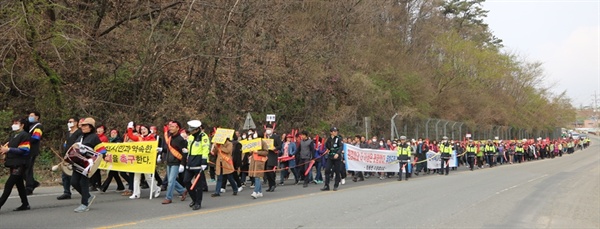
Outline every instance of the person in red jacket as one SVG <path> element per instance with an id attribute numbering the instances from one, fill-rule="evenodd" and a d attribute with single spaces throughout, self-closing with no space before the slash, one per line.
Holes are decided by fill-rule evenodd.
<path id="1" fill-rule="evenodd" d="M 150 133 L 149 127 L 140 124 L 140 129 L 139 136 L 133 133 L 134 122 L 129 122 L 127 132 L 127 137 L 132 141 L 156 141 L 155 135 Z M 133 194 L 128 198 L 132 199 L 136 199 L 140 198 L 141 189 L 140 186 L 141 177 L 142 173 L 135 173 L 133 180 Z M 159 183 L 154 181 L 154 185 L 151 190 L 151 195 L 153 194 L 155 198 L 160 195 L 161 189 L 157 184 Z M 145 178 L 148 184 L 152 184 L 152 179 L 154 179 L 154 174 L 144 174 Z"/>

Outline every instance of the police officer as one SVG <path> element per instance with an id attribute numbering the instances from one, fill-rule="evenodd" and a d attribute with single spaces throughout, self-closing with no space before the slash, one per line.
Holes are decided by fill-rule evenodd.
<path id="1" fill-rule="evenodd" d="M 333 191 L 337 191 L 341 178 L 340 169 L 342 157 L 343 144 L 342 139 L 338 134 L 338 130 L 335 126 L 330 129 L 330 136 L 327 140 L 325 144 L 326 150 L 325 155 L 327 155 L 327 158 L 325 170 L 325 182 L 324 186 L 320 191 L 329 191 L 330 189 L 329 185 L 332 171 L 335 176 L 335 181 Z"/>
<path id="2" fill-rule="evenodd" d="M 466 147 L 466 151 L 467 161 L 469 165 L 470 170 L 473 171 L 474 166 L 474 162 L 476 155 L 476 147 L 472 139 L 469 139 L 469 143 Z"/>
<path id="3" fill-rule="evenodd" d="M 445 168 L 445 175 L 449 175 L 449 160 L 452 154 L 452 146 L 448 141 L 448 137 L 444 136 L 442 142 L 439 147 L 439 151 L 441 154 L 441 167 L 439 173 L 441 175 L 443 175 L 444 171 L 444 166 Z"/>
<path id="4" fill-rule="evenodd" d="M 411 152 L 412 150 L 411 146 L 406 141 L 406 136 L 401 136 L 400 139 L 400 143 L 398 146 L 398 152 L 399 170 L 399 174 L 398 181 L 402 181 L 402 173 L 406 174 L 405 175 L 406 180 L 408 180 L 409 176 L 408 169 L 408 163 L 410 163 Z"/>
<path id="5" fill-rule="evenodd" d="M 198 210 L 201 208 L 202 198 L 202 190 L 207 188 L 206 178 L 204 172 L 207 166 L 207 160 L 210 148 L 210 143 L 208 135 L 204 133 L 204 128 L 199 120 L 192 120 L 188 122 L 190 135 L 188 137 L 188 155 L 185 173 L 184 176 L 184 184 L 192 200 L 192 202 L 188 205 L 194 210 Z M 193 189 L 191 187 L 196 183 Z"/>
<path id="6" fill-rule="evenodd" d="M 494 164 L 494 156 L 496 152 L 496 148 L 491 139 L 488 139 L 484 149 L 486 157 L 487 162 L 491 168 Z"/>
<path id="7" fill-rule="evenodd" d="M 517 143 L 516 147 L 515 145 L 515 154 L 517 162 L 520 163 L 523 161 L 523 156 L 525 152 L 522 142 L 519 140 Z"/>

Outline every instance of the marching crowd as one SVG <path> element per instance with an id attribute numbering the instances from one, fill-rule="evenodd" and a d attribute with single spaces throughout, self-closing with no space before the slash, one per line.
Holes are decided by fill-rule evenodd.
<path id="1" fill-rule="evenodd" d="M 426 139 L 410 140 L 403 136 L 398 139 L 379 139 L 375 136 L 369 139 L 359 135 L 343 138 L 335 127 L 330 128 L 329 136 L 310 135 L 307 131 L 293 131 L 280 135 L 276 134 L 272 123 L 266 124 L 262 130 L 253 129 L 237 131 L 222 144 L 210 142 L 217 128 L 210 129 L 199 120 L 188 121 L 186 126 L 177 121 L 170 121 L 165 125 L 161 135 L 157 127 L 129 122 L 124 132 L 98 125 L 93 118 L 73 118 L 68 119 L 63 150 L 65 154 L 60 166 L 66 166 L 67 162 L 72 166 L 72 172 L 62 172 L 63 194 L 57 200 L 71 199 L 71 187 L 81 194 L 81 204 L 73 211 L 86 213 L 96 197 L 91 192 L 106 192 L 114 179 L 117 186 L 116 190 L 131 199 L 140 199 L 141 189 L 151 188 L 150 195 L 156 198 L 166 191 L 162 204 L 172 204 L 175 190 L 183 202 L 188 196 L 191 200 L 189 207 L 196 211 L 202 208 L 203 192 L 209 192 L 208 182 L 216 182 L 215 189 L 211 191 L 211 197 L 218 197 L 226 192 L 228 181 L 235 196 L 248 186 L 252 189 L 251 197 L 255 199 L 263 197 L 262 185 L 268 186 L 267 192 L 274 192 L 277 186 L 284 185 L 286 179 L 294 179 L 294 184 L 307 187 L 309 183 L 323 184 L 322 191 L 336 190 L 346 182 L 348 174 L 355 183 L 373 177 L 384 179 L 397 176 L 399 181 L 421 173 L 448 175 L 450 170 L 449 161 L 455 155 L 458 166 L 466 166 L 471 170 L 542 159 L 560 157 L 565 153 L 572 154 L 577 149 L 583 149 L 589 146 L 590 138 L 578 139 L 567 138 L 552 140 L 548 139 L 498 140 L 476 141 L 472 139 L 454 140 L 443 137 L 440 143 Z M 0 209 L 4 204 L 15 185 L 23 204 L 14 211 L 30 210 L 28 198 L 39 185 L 33 178 L 33 167 L 39 152 L 39 145 L 42 135 L 39 112 L 31 112 L 27 118 L 14 118 L 12 125 L 12 132 L 9 141 L 0 148 L 1 158 L 10 172 L 0 199 Z M 91 158 L 95 156 L 110 163 L 106 148 L 100 143 L 138 142 L 157 141 L 157 170 L 150 174 L 109 171 L 103 182 L 100 170 L 89 170 L 95 162 Z M 387 172 L 346 171 L 343 148 L 343 144 L 350 144 L 361 148 L 396 151 L 400 170 L 396 173 Z M 427 152 L 440 153 L 441 168 L 427 169 Z M 261 138 L 260 149 L 243 153 L 241 141 Z M 166 167 L 166 174 L 160 174 L 159 167 Z M 272 139 L 271 147 L 264 139 Z M 279 172 L 279 183 L 275 180 Z M 333 188 L 329 187 L 333 177 Z"/>

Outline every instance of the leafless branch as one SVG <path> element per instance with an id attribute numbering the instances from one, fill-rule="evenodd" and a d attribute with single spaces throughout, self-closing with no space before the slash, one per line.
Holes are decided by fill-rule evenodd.
<path id="1" fill-rule="evenodd" d="M 122 19 L 118 21 L 110 27 L 102 32 L 98 37 L 101 37 L 109 33 L 124 23 L 138 18 L 152 14 L 158 12 L 171 8 L 183 3 L 183 1 L 178 1 L 170 4 L 162 8 L 153 10 L 143 14 L 140 14 L 123 19 Z"/>

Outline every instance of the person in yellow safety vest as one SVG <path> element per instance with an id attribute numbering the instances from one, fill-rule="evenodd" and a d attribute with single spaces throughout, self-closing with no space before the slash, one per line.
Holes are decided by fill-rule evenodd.
<path id="1" fill-rule="evenodd" d="M 494 163 L 494 155 L 497 151 L 495 146 L 491 140 L 489 139 L 488 139 L 484 149 L 486 157 L 486 160 L 490 167 L 493 167 Z"/>
<path id="2" fill-rule="evenodd" d="M 188 122 L 190 135 L 188 137 L 188 155 L 185 173 L 183 182 L 192 200 L 192 202 L 188 205 L 194 210 L 199 210 L 201 207 L 203 192 L 207 187 L 206 179 L 204 171 L 207 167 L 207 161 L 210 148 L 210 141 L 208 135 L 204 132 L 204 128 L 199 120 L 192 120 Z"/>
<path id="3" fill-rule="evenodd" d="M 574 144 L 573 140 L 569 140 L 567 144 L 567 152 L 568 154 L 572 154 L 574 151 Z"/>
<path id="4" fill-rule="evenodd" d="M 469 165 L 470 170 L 473 171 L 475 158 L 477 153 L 477 149 L 472 139 L 469 139 L 469 143 L 466 147 L 467 161 Z"/>
<path id="5" fill-rule="evenodd" d="M 400 139 L 400 143 L 398 146 L 398 151 L 397 149 L 398 155 L 399 167 L 399 174 L 398 181 L 402 181 L 402 173 L 406 174 L 405 175 L 406 180 L 408 180 L 409 176 L 408 169 L 408 163 L 410 163 L 410 159 L 412 150 L 412 147 L 406 141 L 406 136 L 401 136 Z"/>
<path id="6" fill-rule="evenodd" d="M 523 161 L 523 156 L 525 152 L 524 148 L 521 141 L 518 141 L 516 146 L 515 147 L 515 154 L 517 162 L 520 163 Z"/>
<path id="7" fill-rule="evenodd" d="M 445 167 L 445 175 L 449 175 L 449 161 L 452 155 L 452 147 L 450 143 L 448 141 L 448 137 L 444 136 L 442 142 L 439 146 L 439 151 L 441 154 L 441 162 L 439 174 L 443 176 L 444 170 Z"/>
<path id="8" fill-rule="evenodd" d="M 484 147 L 485 145 L 482 146 L 482 142 L 478 141 L 476 142 L 477 148 L 477 156 L 476 161 L 477 161 L 476 165 L 480 168 L 484 167 L 483 166 L 484 161 L 483 158 Z"/>
<path id="9" fill-rule="evenodd" d="M 590 141 L 589 137 L 586 137 L 584 141 L 584 148 L 587 148 L 589 146 L 590 142 Z"/>

